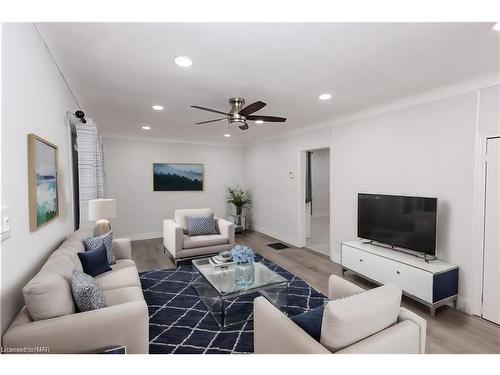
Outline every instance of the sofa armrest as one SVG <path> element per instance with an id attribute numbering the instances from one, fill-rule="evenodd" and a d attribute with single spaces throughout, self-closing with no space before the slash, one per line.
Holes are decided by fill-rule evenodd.
<path id="1" fill-rule="evenodd" d="M 260 296 L 254 300 L 254 352 L 257 354 L 326 354 L 330 353 L 328 350 L 315 340 L 298 326 L 264 297 Z"/>
<path id="2" fill-rule="evenodd" d="M 427 324 L 426 320 L 413 312 L 405 308 L 401 307 L 398 317 L 398 323 L 405 321 L 411 321 L 417 325 L 419 329 L 420 342 L 419 345 L 420 354 L 425 354 L 426 338 L 426 330 Z"/>
<path id="3" fill-rule="evenodd" d="M 114 239 L 112 243 L 112 250 L 114 255 L 116 259 L 131 259 L 131 239 L 129 238 L 120 238 L 118 239 Z"/>
<path id="4" fill-rule="evenodd" d="M 182 250 L 183 246 L 183 234 L 184 236 L 183 228 L 173 220 L 167 219 L 169 220 L 164 220 L 163 231 L 163 243 L 165 247 L 174 258 L 176 257 L 176 252 Z"/>
<path id="5" fill-rule="evenodd" d="M 340 277 L 335 275 L 331 275 L 329 279 L 328 297 L 330 300 L 334 300 L 347 297 L 363 292 L 364 290 L 356 285 Z"/>
<path id="6" fill-rule="evenodd" d="M 6 332 L 3 338 L 3 346 L 7 348 L 42 347 L 47 347 L 50 353 L 88 353 L 99 352 L 103 348 L 113 346 L 125 346 L 127 353 L 148 353 L 149 337 L 149 324 L 148 309 L 145 301 L 133 301 L 96 310 L 71 314 L 49 319 L 29 322 L 10 327 Z"/>
<path id="7" fill-rule="evenodd" d="M 219 218 L 217 220 L 218 227 L 221 235 L 226 236 L 229 240 L 229 244 L 234 244 L 235 242 L 235 229 L 234 224 L 226 220 Z"/>

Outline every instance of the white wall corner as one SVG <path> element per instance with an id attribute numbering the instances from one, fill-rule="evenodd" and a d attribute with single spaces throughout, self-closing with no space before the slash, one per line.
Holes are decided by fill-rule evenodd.
<path id="1" fill-rule="evenodd" d="M 463 298 L 459 296 L 457 300 L 457 310 L 463 312 L 467 314 L 471 314 L 469 300 Z"/>
<path id="2" fill-rule="evenodd" d="M 331 252 L 330 257 L 331 261 L 335 263 L 340 264 L 341 262 L 341 256 L 340 254 L 335 252 Z"/>

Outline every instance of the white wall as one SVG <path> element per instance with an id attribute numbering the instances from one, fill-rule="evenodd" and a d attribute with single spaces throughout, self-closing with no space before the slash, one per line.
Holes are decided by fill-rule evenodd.
<path id="1" fill-rule="evenodd" d="M 473 272 L 471 265 L 474 254 L 472 247 L 472 212 L 474 155 L 477 100 L 476 91 L 466 94 L 417 105 L 334 126 L 332 143 L 333 153 L 332 173 L 334 174 L 331 195 L 333 211 L 331 217 L 331 238 L 332 258 L 339 259 L 340 243 L 356 237 L 357 193 L 363 192 L 438 197 L 438 235 L 437 254 L 441 259 L 460 266 L 459 287 L 459 308 L 468 312 L 472 289 L 471 279 Z"/>
<path id="2" fill-rule="evenodd" d="M 10 207 L 11 229 L 10 237 L 1 243 L 1 328 L 2 334 L 23 304 L 22 287 L 35 273 L 50 253 L 73 229 L 71 178 L 69 152 L 69 139 L 66 110 L 74 111 L 77 107 L 66 86 L 32 24 L 2 24 L 2 143 L 2 174 L 1 205 Z M 51 223 L 34 232 L 30 232 L 29 223 L 27 157 L 27 137 L 28 133 L 33 133 L 57 145 L 59 154 L 59 205 L 60 216 Z"/>
<path id="3" fill-rule="evenodd" d="M 329 216 L 330 200 L 330 153 L 329 149 L 319 149 L 317 150 L 313 150 L 311 161 L 312 195 L 313 200 L 312 203 L 313 212 L 312 217 L 320 217 Z"/>
<path id="4" fill-rule="evenodd" d="M 231 186 L 244 185 L 244 149 L 240 147 L 193 144 L 157 141 L 133 140 L 109 138 L 104 138 L 106 158 L 105 164 L 107 184 L 107 196 L 117 199 L 117 217 L 111 221 L 116 236 L 129 236 L 135 239 L 162 237 L 163 219 L 172 218 L 176 208 L 212 208 L 217 216 L 225 217 L 232 212 L 232 207 L 226 203 L 227 187 Z M 153 164 L 162 162 L 181 163 L 204 163 L 204 192 L 153 192 Z"/>
<path id="5" fill-rule="evenodd" d="M 305 239 L 304 227 L 305 197 L 304 193 L 305 181 L 303 176 L 305 164 L 305 151 L 330 146 L 331 140 L 331 128 L 323 128 L 305 133 L 253 145 L 246 147 L 246 166 L 245 170 L 247 187 L 252 191 L 254 203 L 251 210 L 251 223 L 253 228 L 267 234 L 294 245 L 303 246 Z M 293 178 L 289 177 L 289 172 L 293 173 Z"/>

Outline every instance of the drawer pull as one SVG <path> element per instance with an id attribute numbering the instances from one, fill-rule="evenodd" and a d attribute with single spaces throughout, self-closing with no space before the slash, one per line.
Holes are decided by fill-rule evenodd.
<path id="1" fill-rule="evenodd" d="M 363 262 L 363 259 L 358 260 L 361 262 Z"/>
<path id="2" fill-rule="evenodd" d="M 397 270 L 396 272 L 399 276 L 400 273 L 401 272 Z"/>

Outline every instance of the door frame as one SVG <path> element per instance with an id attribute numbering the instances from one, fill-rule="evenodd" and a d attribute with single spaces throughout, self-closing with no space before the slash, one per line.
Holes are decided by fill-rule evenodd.
<path id="1" fill-rule="evenodd" d="M 306 216 L 305 202 L 306 174 L 306 152 L 324 149 L 328 149 L 330 153 L 329 167 L 329 190 L 331 195 L 332 183 L 332 149 L 330 144 L 326 144 L 300 149 L 298 153 L 299 161 L 299 167 L 297 181 L 299 185 L 298 214 L 298 243 L 299 247 L 306 247 L 306 228 L 305 224 Z M 331 203 L 330 199 L 330 221 L 332 216 Z M 330 247 L 329 251 L 331 257 L 331 240 L 330 243 Z"/>
<path id="2" fill-rule="evenodd" d="M 483 271 L 484 259 L 485 218 L 486 180 L 486 153 L 487 143 L 489 139 L 500 138 L 500 129 L 482 134 L 478 134 L 476 138 L 476 150 L 475 155 L 474 178 L 473 207 L 473 237 L 472 242 L 473 256 L 472 261 L 474 265 L 473 284 L 473 291 L 470 309 L 470 313 L 482 317 L 482 300 L 484 269 Z"/>

